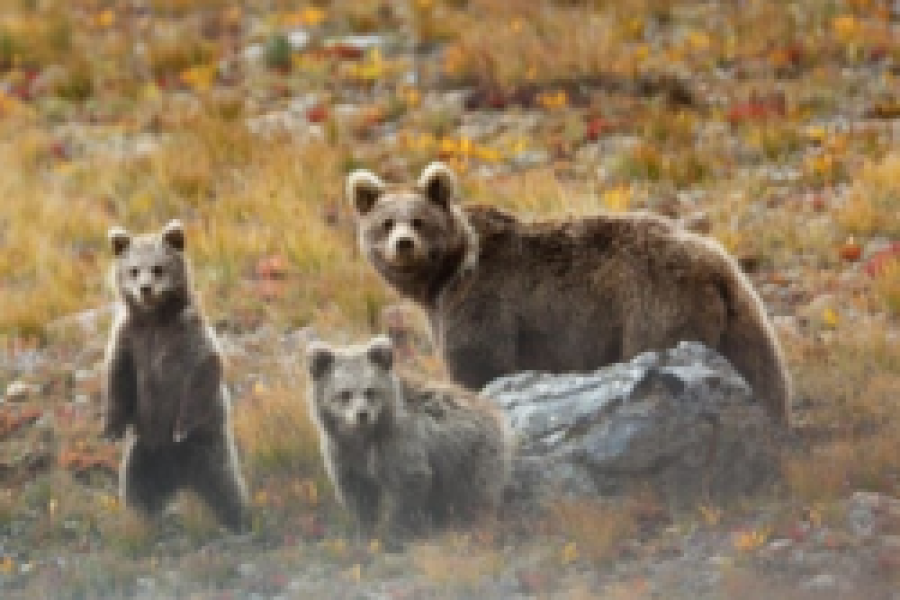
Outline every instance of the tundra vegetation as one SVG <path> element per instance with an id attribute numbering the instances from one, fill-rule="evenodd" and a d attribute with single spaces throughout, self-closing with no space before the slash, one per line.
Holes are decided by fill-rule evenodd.
<path id="1" fill-rule="evenodd" d="M 565 593 L 570 597 L 639 598 L 669 585 L 664 565 L 699 549 L 715 593 L 729 597 L 793 597 L 846 590 L 870 598 L 898 583 L 900 510 L 885 499 L 900 496 L 900 28 L 897 3 L 886 0 L 700 2 L 693 0 L 542 0 L 524 3 L 501 0 L 331 0 L 237 3 L 220 0 L 9 0 L 0 9 L 0 385 L 0 591 L 3 597 L 130 597 L 141 593 L 193 597 L 350 595 L 362 588 L 403 598 Z M 795 382 L 795 438 L 782 452 L 783 482 L 768 494 L 731 505 L 675 511 L 642 490 L 623 503 L 561 501 L 537 519 L 508 519 L 422 541 L 393 556 L 377 542 L 355 539 L 351 522 L 335 503 L 322 467 L 316 432 L 305 411 L 302 347 L 311 327 L 323 338 L 350 342 L 390 328 L 408 342 L 403 360 L 423 374 L 441 375 L 420 314 L 399 302 L 357 251 L 352 212 L 343 191 L 346 174 L 359 166 L 407 182 L 438 157 L 460 173 L 465 201 L 495 204 L 527 217 L 644 209 L 675 217 L 721 241 L 746 269 L 772 315 Z M 100 441 L 102 358 L 111 317 L 106 232 L 112 224 L 150 232 L 176 216 L 184 222 L 202 305 L 223 341 L 234 402 L 235 432 L 255 510 L 250 535 L 229 537 L 188 497 L 152 529 L 122 510 L 115 494 L 120 445 Z M 827 557 L 823 566 L 786 564 L 791 545 Z M 851 517 L 861 505 L 876 507 L 868 530 Z"/>

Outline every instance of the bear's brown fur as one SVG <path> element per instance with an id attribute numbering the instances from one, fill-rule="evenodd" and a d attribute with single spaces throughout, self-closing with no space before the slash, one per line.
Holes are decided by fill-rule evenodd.
<path id="1" fill-rule="evenodd" d="M 497 408 L 482 398 L 456 386 L 423 381 L 395 370 L 392 341 L 383 335 L 364 345 L 337 348 L 315 341 L 308 347 L 308 361 L 311 383 L 308 401 L 310 412 L 319 429 L 325 466 L 341 502 L 354 514 L 365 534 L 380 533 L 395 539 L 424 532 L 429 526 L 473 518 L 480 512 L 497 508 L 510 473 L 511 443 L 506 421 Z"/>
<path id="2" fill-rule="evenodd" d="M 121 467 L 121 494 L 126 505 L 152 516 L 161 512 L 169 498 L 180 488 L 192 488 L 214 510 L 218 518 L 232 530 L 241 530 L 248 524 L 246 493 L 232 434 L 229 399 L 223 380 L 223 361 L 214 336 L 195 301 L 188 266 L 184 253 L 184 232 L 179 221 L 171 221 L 161 233 L 133 237 L 119 227 L 110 230 L 109 237 L 115 257 L 114 272 L 116 288 L 121 301 L 120 314 L 112 329 L 106 360 L 106 408 L 104 435 L 112 439 L 122 438 L 131 427 Z"/>
<path id="3" fill-rule="evenodd" d="M 641 352 L 666 348 L 684 340 L 699 341 L 724 354 L 751 385 L 759 398 L 779 421 L 789 421 L 790 383 L 780 347 L 758 296 L 733 259 L 717 242 L 690 232 L 665 217 L 645 213 L 611 214 L 527 223 L 499 209 L 485 206 L 461 207 L 455 176 L 444 164 L 432 162 L 414 185 L 388 185 L 369 171 L 356 171 L 348 177 L 347 193 L 356 211 L 360 246 L 370 262 L 395 290 L 419 303 L 429 314 L 434 339 L 453 378 L 474 390 L 496 377 L 520 370 L 581 371 L 632 358 Z"/>

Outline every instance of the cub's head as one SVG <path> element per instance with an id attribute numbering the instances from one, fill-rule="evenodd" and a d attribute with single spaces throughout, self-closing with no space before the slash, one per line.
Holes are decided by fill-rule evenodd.
<path id="1" fill-rule="evenodd" d="M 370 171 L 358 170 L 350 174 L 347 181 L 347 195 L 356 212 L 360 247 L 377 270 L 401 291 L 410 292 L 409 286 L 433 281 L 442 274 L 452 275 L 457 269 L 467 265 L 477 254 L 477 239 L 460 206 L 456 177 L 446 165 L 436 162 L 425 168 L 414 185 L 390 186 Z"/>
<path id="2" fill-rule="evenodd" d="M 158 233 L 133 236 L 123 229 L 116 227 L 109 230 L 108 236 L 115 259 L 114 268 L 115 285 L 118 292 L 130 308 L 137 311 L 150 312 L 159 307 L 168 305 L 174 301 L 184 300 L 188 297 L 189 279 L 188 269 L 184 255 L 185 238 L 182 224 L 177 220 L 172 220 Z"/>
<path id="3" fill-rule="evenodd" d="M 367 344 L 340 348 L 335 348 L 321 342 L 311 342 L 307 349 L 307 364 L 311 381 L 310 409 L 314 417 L 333 439 L 348 441 L 365 441 L 390 424 L 398 409 L 398 384 L 393 372 L 393 346 L 387 335 L 372 338 Z"/>

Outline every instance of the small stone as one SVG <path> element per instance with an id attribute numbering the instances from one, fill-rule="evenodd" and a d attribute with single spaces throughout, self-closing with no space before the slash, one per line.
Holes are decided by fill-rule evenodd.
<path id="1" fill-rule="evenodd" d="M 886 548 L 900 550 L 900 535 L 886 535 L 881 537 L 881 542 L 882 546 Z"/>
<path id="2" fill-rule="evenodd" d="M 719 555 L 713 555 L 706 560 L 711 564 L 720 567 L 727 567 L 732 565 L 733 561 L 730 557 Z"/>
<path id="3" fill-rule="evenodd" d="M 248 62 L 254 63 L 261 62 L 265 52 L 264 44 L 256 43 L 245 48 L 242 53 L 243 58 Z"/>
<path id="4" fill-rule="evenodd" d="M 256 573 L 257 569 L 256 565 L 249 563 L 241 563 L 237 569 L 238 572 L 241 577 L 249 577 Z"/>
<path id="5" fill-rule="evenodd" d="M 543 164 L 550 160 L 550 154 L 544 150 L 537 149 L 533 150 L 525 150 L 517 153 L 512 157 L 511 161 L 513 165 L 519 168 L 527 168 Z"/>
<path id="6" fill-rule="evenodd" d="M 83 382 L 92 380 L 95 376 L 95 371 L 91 369 L 76 369 L 73 374 L 74 381 L 77 383 L 81 383 Z"/>
<path id="7" fill-rule="evenodd" d="M 875 519 L 874 512 L 871 506 L 857 504 L 851 507 L 848 511 L 847 517 L 851 531 L 856 535 L 860 537 L 868 537 L 874 532 L 875 526 Z"/>
<path id="8" fill-rule="evenodd" d="M 295 30 L 288 33 L 287 38 L 289 44 L 294 51 L 299 51 L 304 49 L 308 44 L 310 39 L 310 35 L 307 31 L 300 29 L 302 30 Z"/>
<path id="9" fill-rule="evenodd" d="M 822 573 L 801 584 L 801 588 L 812 590 L 822 590 L 833 589 L 837 583 L 836 578 L 831 573 Z"/>
<path id="10" fill-rule="evenodd" d="M 793 541 L 787 538 L 780 538 L 774 540 L 769 543 L 768 548 L 770 551 L 777 552 L 790 548 L 793 544 Z"/>
<path id="11" fill-rule="evenodd" d="M 27 400 L 38 393 L 40 390 L 39 386 L 18 380 L 17 380 L 10 383 L 7 387 L 4 397 L 6 401 L 15 402 L 21 402 Z"/>

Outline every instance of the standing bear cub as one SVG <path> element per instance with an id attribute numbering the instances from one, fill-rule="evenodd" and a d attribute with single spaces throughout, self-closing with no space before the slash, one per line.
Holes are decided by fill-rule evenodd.
<path id="1" fill-rule="evenodd" d="M 131 425 L 119 479 L 124 504 L 151 516 L 157 515 L 178 489 L 191 487 L 213 510 L 220 521 L 233 530 L 243 530 L 247 524 L 246 492 L 232 436 L 229 399 L 223 381 L 223 360 L 213 334 L 196 303 L 190 280 L 189 266 L 184 255 L 185 235 L 180 222 L 172 221 L 159 233 L 133 237 L 121 228 L 110 229 L 109 238 L 115 257 L 114 270 L 115 286 L 121 302 L 119 317 L 113 326 L 107 353 L 105 437 L 120 440 Z"/>
<path id="2" fill-rule="evenodd" d="M 382 533 L 392 540 L 423 533 L 430 526 L 469 519 L 497 507 L 509 477 L 511 445 L 508 429 L 499 412 L 485 400 L 460 388 L 423 382 L 395 372 L 392 342 L 385 336 L 378 336 L 365 345 L 336 348 L 314 341 L 307 349 L 311 388 L 308 398 L 310 412 L 319 429 L 325 465 L 339 501 L 355 515 L 364 534 Z"/>
<path id="3" fill-rule="evenodd" d="M 442 163 L 431 163 L 414 185 L 388 185 L 370 171 L 354 171 L 347 179 L 347 193 L 356 211 L 359 242 L 363 253 L 389 285 L 427 310 L 434 339 L 453 379 L 474 390 L 499 376 L 521 370 L 558 372 L 587 370 L 629 359 L 643 351 L 664 349 L 685 340 L 702 342 L 727 357 L 778 421 L 789 421 L 790 384 L 781 350 L 758 296 L 733 259 L 716 242 L 684 230 L 671 220 L 647 213 L 607 214 L 562 220 L 526 223 L 499 209 L 485 206 L 461 207 L 455 175 Z"/>

